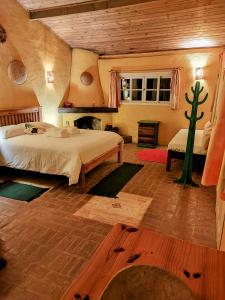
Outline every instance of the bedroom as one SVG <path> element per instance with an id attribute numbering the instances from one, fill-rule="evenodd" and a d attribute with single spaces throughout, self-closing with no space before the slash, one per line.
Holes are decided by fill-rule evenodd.
<path id="1" fill-rule="evenodd" d="M 25 135 L 1 140 L 1 183 L 13 181 L 43 188 L 44 194 L 29 202 L 14 200 L 4 197 L 0 197 L 2 253 L 8 264 L 0 272 L 0 294 L 3 299 L 59 299 L 64 296 L 72 300 L 65 293 L 75 278 L 80 278 L 86 265 L 107 235 L 118 222 L 162 234 L 162 238 L 172 237 L 190 242 L 202 249 L 206 246 L 224 251 L 225 247 L 224 215 L 225 207 L 223 203 L 224 170 L 221 166 L 221 156 L 224 151 L 224 135 L 219 132 L 219 143 L 210 138 L 210 151 L 202 179 L 202 170 L 193 170 L 193 178 L 198 184 L 203 183 L 199 188 L 186 187 L 173 182 L 181 176 L 183 160 L 172 160 L 171 172 L 166 172 L 165 156 L 163 163 L 142 160 L 137 154 L 147 150 L 154 150 L 158 153 L 165 153 L 169 143 L 180 130 L 189 127 L 189 122 L 184 115 L 186 110 L 190 116 L 191 106 L 185 99 L 185 92 L 192 101 L 191 87 L 195 85 L 196 71 L 204 72 L 198 79 L 204 88 L 200 100 L 208 93 L 207 101 L 199 106 L 198 117 L 204 111 L 204 117 L 197 122 L 197 130 L 203 130 L 209 120 L 220 120 L 223 110 L 223 77 L 224 65 L 223 54 L 225 41 L 224 24 L 225 6 L 223 0 L 209 1 L 189 1 L 177 0 L 172 3 L 160 0 L 152 1 L 115 0 L 107 1 L 50 1 L 12 0 L 0 2 L 1 43 L 0 48 L 0 118 L 1 126 L 17 123 L 17 119 L 10 117 L 15 111 L 22 124 L 40 120 L 63 129 L 74 127 L 74 122 L 84 117 L 93 117 L 100 130 L 111 124 L 120 134 L 99 130 L 96 135 L 112 136 L 116 140 L 112 142 L 100 140 L 96 147 L 88 146 L 89 152 L 87 159 L 83 161 L 83 189 L 77 184 L 68 185 L 68 179 L 60 175 L 65 175 L 65 151 L 59 150 L 56 137 L 51 137 L 51 146 L 57 150 L 60 158 L 55 158 L 43 152 L 42 158 L 47 161 L 41 165 L 36 159 L 36 170 L 58 176 L 18 171 L 15 163 L 26 138 L 43 148 L 48 145 L 46 135 Z M 137 147 L 138 137 L 138 123 L 142 120 L 158 121 L 158 146 L 154 149 Z M 98 195 L 93 195 L 87 192 L 109 177 L 108 189 L 113 188 L 114 196 L 110 201 Z M 179 72 L 179 97 L 175 97 L 175 110 L 172 106 L 170 85 L 175 71 Z M 124 179 L 124 173 L 112 173 L 121 166 L 121 158 L 128 166 L 137 167 L 132 176 Z M 80 144 L 64 143 L 72 137 L 63 139 L 64 147 L 70 148 L 71 162 L 76 160 L 75 150 Z M 195 283 L 187 278 L 183 269 L 174 273 L 191 289 Z M 223 291 L 213 285 L 209 299 L 223 299 Z M 27 145 L 23 160 L 28 166 L 33 156 Z M 15 139 L 22 143 L 9 155 L 9 147 Z M 121 84 L 112 89 L 114 75 L 118 76 Z M 224 267 L 223 252 L 212 251 L 212 256 L 217 254 Z M 86 140 L 87 145 L 94 142 L 94 130 Z M 5 161 L 14 168 L 3 168 L 2 158 L 3 152 Z M 199 264 L 197 270 L 191 265 L 187 267 L 198 273 L 204 266 Z M 118 103 L 116 87 L 124 98 Z M 47 172 L 43 171 L 51 159 L 53 163 Z M 31 109 L 37 115 L 40 106 L 41 114 L 30 117 Z M 220 283 L 224 283 L 224 275 L 220 269 Z M 166 270 L 175 268 L 170 260 Z M 146 263 L 140 259 L 135 260 L 135 264 Z M 121 146 L 122 137 L 129 142 Z M 161 78 L 165 79 L 164 86 L 160 87 Z M 126 259 L 126 252 L 117 254 L 123 259 L 124 254 Z M 217 273 L 210 281 L 217 282 Z M 148 103 L 147 95 L 151 95 L 152 102 Z M 91 289 L 86 293 L 93 299 Z M 218 184 L 218 172 L 221 168 L 221 175 Z M 119 177 L 118 191 L 114 190 Z M 78 182 L 78 174 L 71 183 Z M 122 209 L 128 205 L 126 215 Z M 53 128 L 53 135 L 59 132 Z M 197 280 L 207 278 L 206 274 Z M 122 185 L 122 178 L 126 184 Z"/>

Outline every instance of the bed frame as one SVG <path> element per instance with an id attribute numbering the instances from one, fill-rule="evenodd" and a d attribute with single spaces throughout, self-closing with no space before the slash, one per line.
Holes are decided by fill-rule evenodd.
<path id="1" fill-rule="evenodd" d="M 172 159 L 175 159 L 184 160 L 185 156 L 185 154 L 184 152 L 180 152 L 172 150 L 168 150 L 168 153 L 166 167 L 166 171 L 169 172 L 171 171 L 171 165 Z M 203 169 L 205 163 L 206 157 L 206 155 L 200 154 L 193 154 L 193 168 L 195 165 L 197 169 Z"/>
<path id="2" fill-rule="evenodd" d="M 117 155 L 117 162 L 120 163 L 122 162 L 122 152 L 123 146 L 122 142 L 117 145 L 117 146 L 101 155 L 98 157 L 85 164 L 82 165 L 80 176 L 80 184 L 82 188 L 83 189 L 85 185 L 85 176 L 88 172 L 92 170 L 99 165 L 111 157 L 115 155 Z"/>
<path id="3" fill-rule="evenodd" d="M 41 111 L 41 107 L 32 107 L 30 108 L 19 109 L 9 110 L 0 110 L 0 126 L 13 125 L 20 124 L 18 123 L 34 122 L 41 121 L 42 119 Z"/>
<path id="4" fill-rule="evenodd" d="M 0 126 L 15 125 L 20 123 L 33 122 L 37 122 L 42 120 L 42 118 L 41 107 L 33 107 L 29 108 L 20 109 L 6 110 L 0 110 Z M 83 189 L 85 185 L 85 177 L 88 172 L 92 170 L 99 165 L 109 158 L 114 155 L 117 155 L 118 163 L 122 163 L 122 154 L 123 144 L 122 142 L 117 145 L 117 146 L 113 148 L 96 158 L 87 163 L 82 165 L 80 175 L 79 183 L 81 184 L 81 188 Z"/>

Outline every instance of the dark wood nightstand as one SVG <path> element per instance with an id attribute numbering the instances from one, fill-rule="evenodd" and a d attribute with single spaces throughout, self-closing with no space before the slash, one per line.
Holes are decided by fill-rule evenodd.
<path id="1" fill-rule="evenodd" d="M 138 121 L 138 146 L 140 147 L 155 148 L 158 144 L 158 131 L 160 122 L 158 121 L 145 120 L 142 120 Z"/>

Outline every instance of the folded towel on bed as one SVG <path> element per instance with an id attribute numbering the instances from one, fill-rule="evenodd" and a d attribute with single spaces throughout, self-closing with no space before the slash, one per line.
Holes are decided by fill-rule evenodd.
<path id="1" fill-rule="evenodd" d="M 28 134 L 41 134 L 45 133 L 47 129 L 43 127 L 39 126 L 35 126 L 31 125 L 33 124 L 25 123 L 25 133 Z"/>
<path id="2" fill-rule="evenodd" d="M 25 125 L 25 128 L 36 128 L 45 130 L 45 131 L 50 128 L 55 128 L 57 127 L 53 125 L 45 122 L 29 122 L 25 123 L 21 123 Z"/>
<path id="3" fill-rule="evenodd" d="M 70 126 L 66 127 L 66 128 L 71 135 L 75 135 L 80 133 L 80 131 L 77 127 L 71 126 Z"/>
<path id="4" fill-rule="evenodd" d="M 47 136 L 51 137 L 62 138 L 66 138 L 71 136 L 71 135 L 67 128 L 49 128 L 47 131 Z"/>

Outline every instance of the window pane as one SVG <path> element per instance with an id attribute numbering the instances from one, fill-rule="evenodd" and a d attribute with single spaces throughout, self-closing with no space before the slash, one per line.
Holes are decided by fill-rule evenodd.
<path id="1" fill-rule="evenodd" d="M 132 93 L 132 100 L 135 101 L 142 101 L 142 91 L 137 90 L 133 90 Z"/>
<path id="2" fill-rule="evenodd" d="M 132 79 L 132 89 L 142 89 L 142 79 Z"/>
<path id="3" fill-rule="evenodd" d="M 126 79 L 125 78 L 121 79 L 121 89 L 130 89 L 130 79 Z"/>
<path id="4" fill-rule="evenodd" d="M 170 89 L 171 78 L 160 78 L 160 89 Z"/>
<path id="5" fill-rule="evenodd" d="M 130 100 L 130 90 L 129 90 L 123 89 L 125 90 L 121 90 L 121 99 L 122 101 L 126 101 Z"/>
<path id="6" fill-rule="evenodd" d="M 170 91 L 160 91 L 159 96 L 159 101 L 170 101 Z"/>
<path id="7" fill-rule="evenodd" d="M 156 78 L 151 78 L 153 79 L 148 78 L 147 81 L 147 89 L 157 89 L 157 83 L 158 79 Z"/>
<path id="8" fill-rule="evenodd" d="M 157 99 L 157 92 L 155 91 L 146 91 L 146 101 L 156 101 Z"/>

